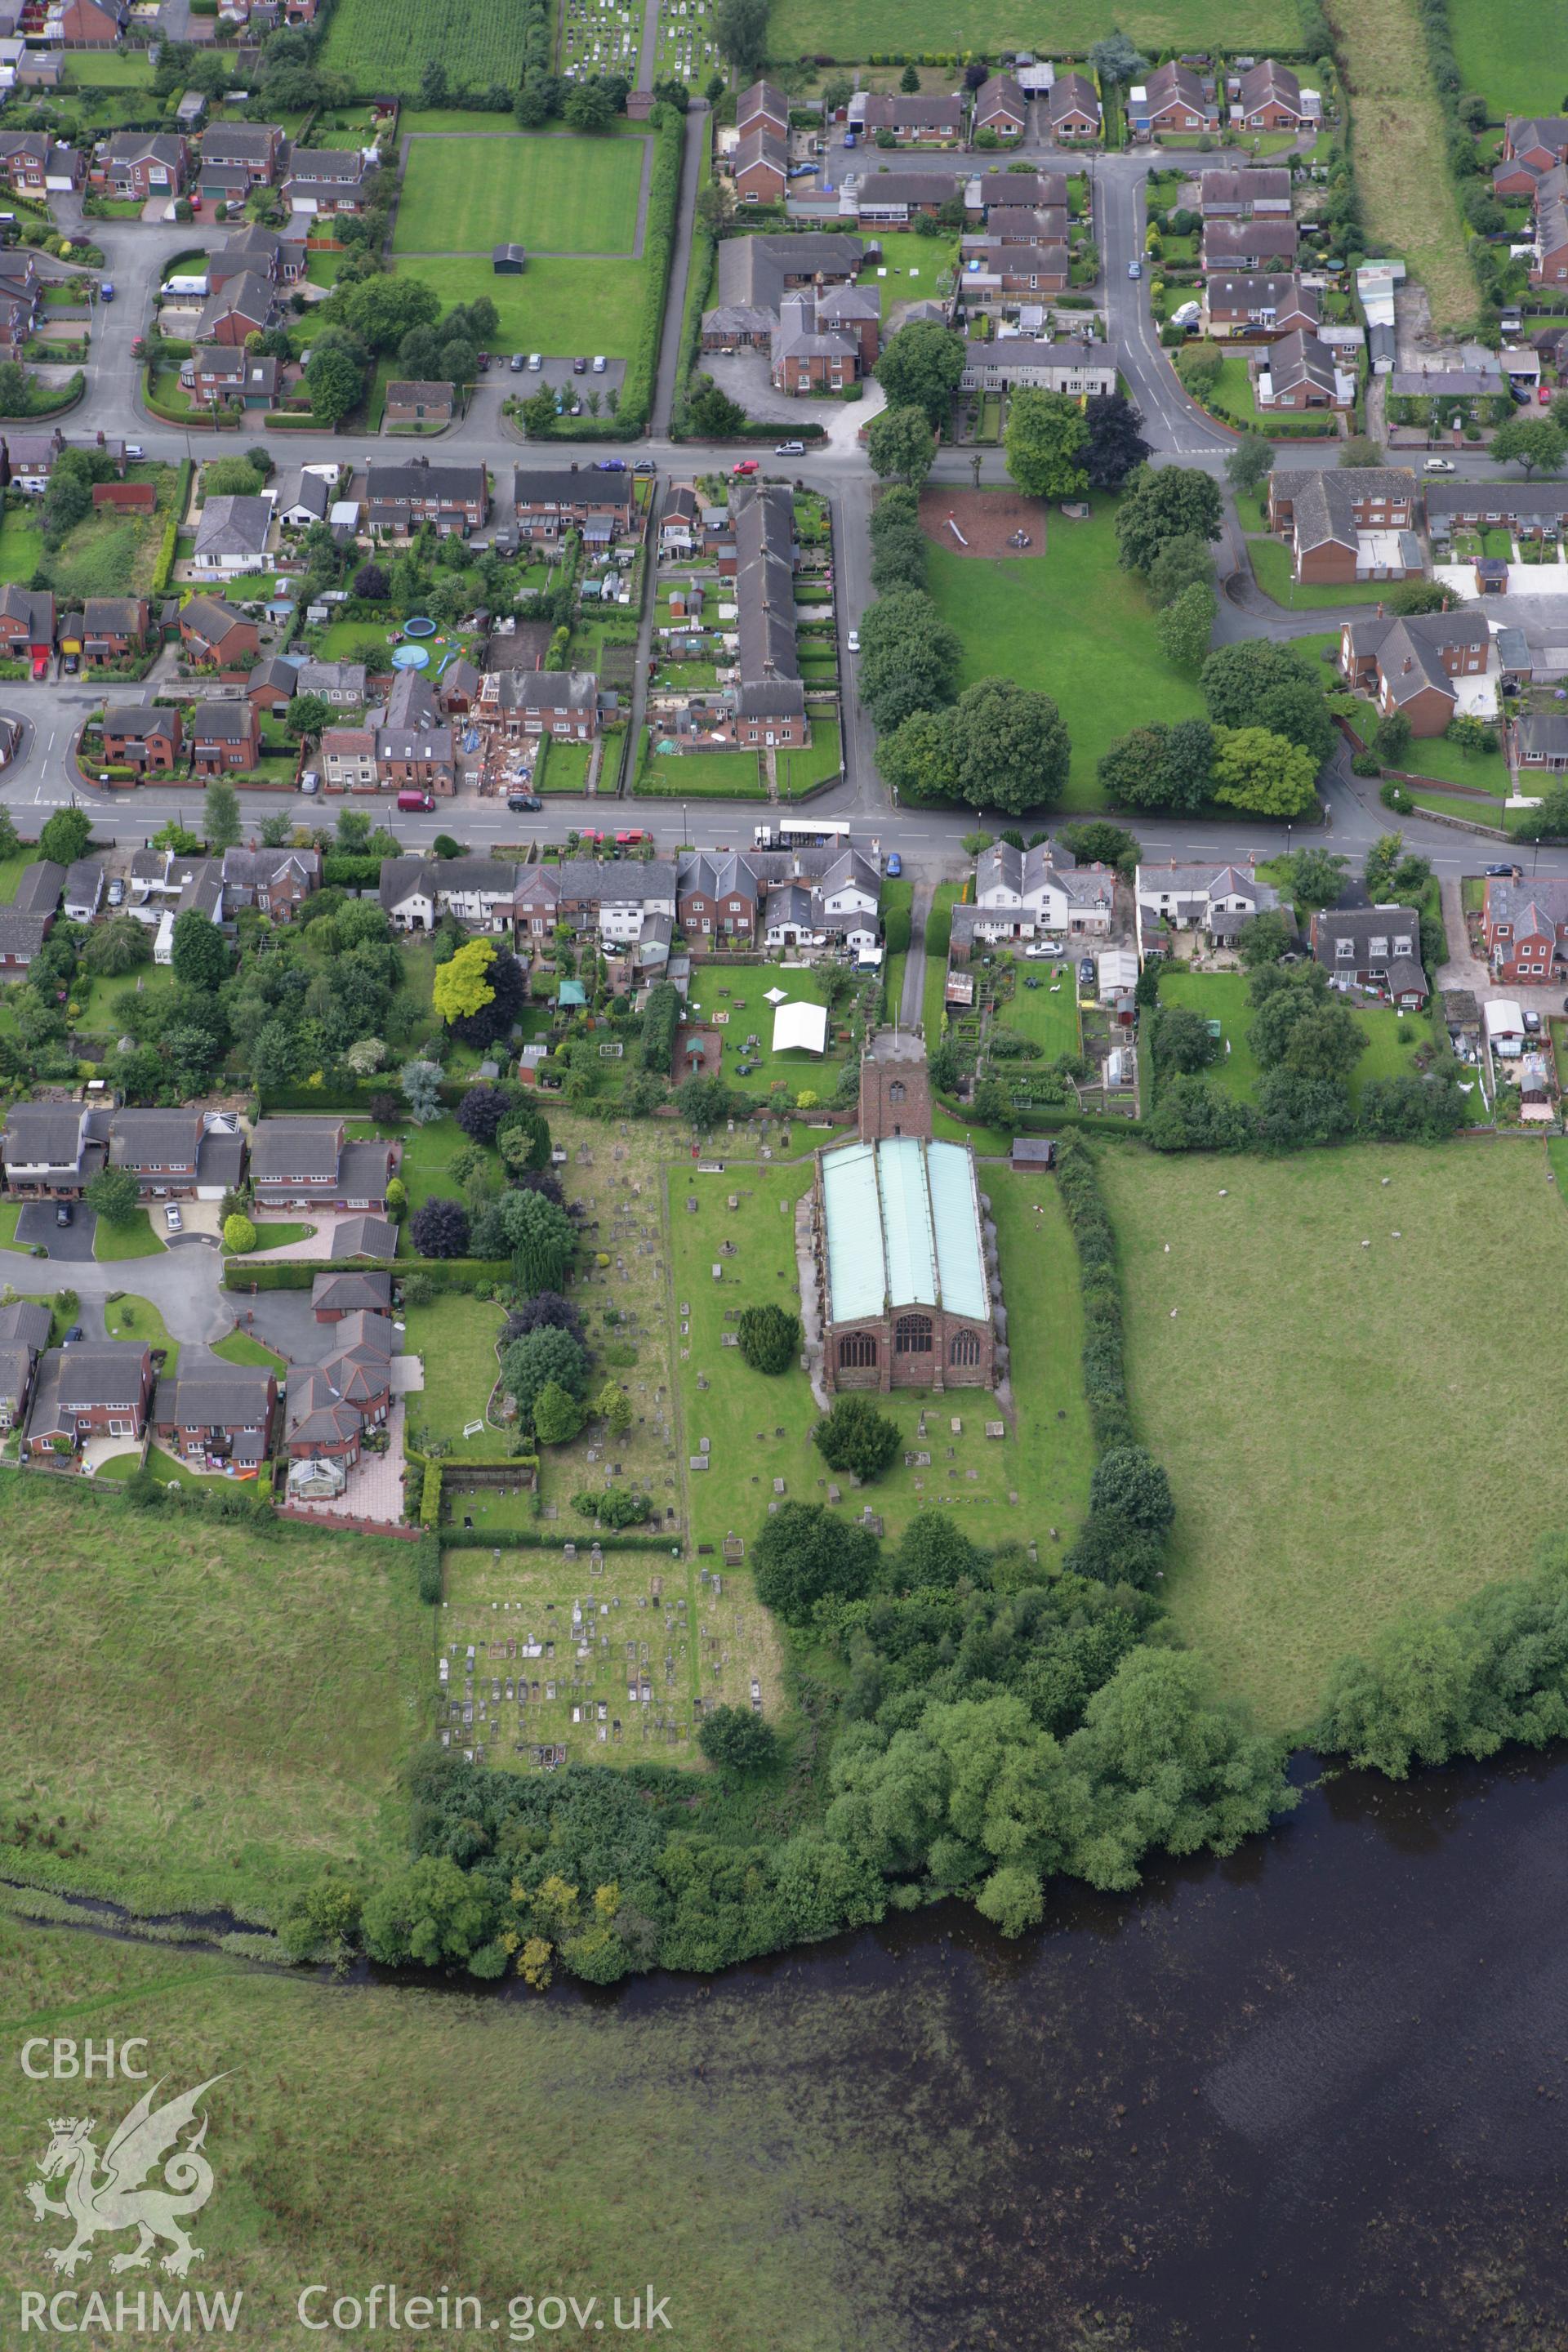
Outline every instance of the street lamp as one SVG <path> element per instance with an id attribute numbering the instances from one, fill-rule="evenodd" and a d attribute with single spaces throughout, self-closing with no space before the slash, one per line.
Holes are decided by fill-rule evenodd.
<path id="1" fill-rule="evenodd" d="M 688 809 L 687 804 L 682 803 L 682 847 L 687 846 L 687 825 Z"/>

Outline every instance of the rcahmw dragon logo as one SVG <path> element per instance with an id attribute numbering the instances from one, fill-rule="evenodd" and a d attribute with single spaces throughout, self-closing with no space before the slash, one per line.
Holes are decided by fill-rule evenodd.
<path id="1" fill-rule="evenodd" d="M 136 2230 L 137 2244 L 110 2258 L 113 2273 L 148 2266 L 157 2242 L 167 2241 L 173 2250 L 161 2258 L 163 2271 L 183 2277 L 193 2262 L 205 2258 L 182 2225 L 204 2207 L 214 2189 L 214 2173 L 202 2150 L 208 2126 L 205 2115 L 191 2139 L 177 2147 L 178 2135 L 195 2119 L 199 2102 L 221 2074 L 153 2110 L 160 2082 L 150 2088 L 119 2124 L 100 2160 L 93 2142 L 94 2117 L 51 2118 L 51 2139 L 37 2168 L 46 2182 L 65 2177 L 64 2201 L 50 2199 L 38 2180 L 27 2183 L 26 2193 L 37 2220 L 58 2215 L 74 2223 L 74 2240 L 66 2247 L 46 2250 L 45 2258 L 58 2273 L 70 2275 L 91 2259 L 91 2241 L 98 2233 Z M 161 2188 L 140 2185 L 166 2154 Z"/>

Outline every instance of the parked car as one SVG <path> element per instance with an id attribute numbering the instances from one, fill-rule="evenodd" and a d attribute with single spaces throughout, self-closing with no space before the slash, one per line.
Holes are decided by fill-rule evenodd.
<path id="1" fill-rule="evenodd" d="M 1129 263 L 1127 274 L 1130 280 L 1139 280 L 1142 277 L 1142 261 L 1134 260 Z"/>
<path id="2" fill-rule="evenodd" d="M 636 461 L 633 467 L 634 473 L 638 476 L 652 476 L 657 472 L 656 461 L 644 457 Z"/>
<path id="3" fill-rule="evenodd" d="M 63 673 L 68 676 L 76 676 L 79 670 L 79 656 L 74 654 L 68 654 L 64 656 L 62 666 Z"/>
<path id="4" fill-rule="evenodd" d="M 170 1202 L 165 1205 L 164 1213 L 167 1230 L 172 1234 L 183 1233 L 183 1219 L 181 1211 L 177 1204 Z"/>
<path id="5" fill-rule="evenodd" d="M 1457 470 L 1455 464 L 1452 460 L 1440 457 L 1432 457 L 1425 460 L 1424 472 L 1428 475 L 1454 475 Z"/>
<path id="6" fill-rule="evenodd" d="M 82 1341 L 85 1336 L 84 1328 L 78 1323 L 68 1328 L 65 1334 L 63 1343 L 68 1345 Z"/>
<path id="7" fill-rule="evenodd" d="M 530 371 L 538 372 L 542 370 L 543 362 L 542 354 L 536 352 L 529 355 L 527 364 Z"/>
<path id="8" fill-rule="evenodd" d="M 106 279 L 100 285 L 100 299 L 105 303 L 112 303 L 115 298 L 115 288 L 113 282 Z"/>
<path id="9" fill-rule="evenodd" d="M 732 477 L 745 477 L 756 474 L 759 470 L 759 461 L 753 457 L 738 461 L 732 467 Z"/>
<path id="10" fill-rule="evenodd" d="M 610 457 L 595 461 L 595 469 L 615 473 L 622 472 L 626 470 L 626 461 L 619 457 Z"/>
<path id="11" fill-rule="evenodd" d="M 580 355 L 574 357 L 572 363 L 574 375 L 580 375 L 587 373 L 588 363 L 586 356 Z"/>
<path id="12" fill-rule="evenodd" d="M 1026 960 L 1041 960 L 1059 958 L 1065 951 L 1058 941 L 1033 941 L 1024 949 Z"/>
<path id="13" fill-rule="evenodd" d="M 887 864 L 887 873 L 889 878 L 900 878 L 902 871 L 900 854 L 895 851 L 889 854 Z"/>
<path id="14" fill-rule="evenodd" d="M 538 813 L 543 809 L 543 801 L 539 795 L 530 793 L 517 793 L 508 796 L 507 806 L 511 813 Z"/>
<path id="15" fill-rule="evenodd" d="M 319 776 L 312 772 L 308 772 L 301 777 L 300 790 L 308 796 L 319 793 L 320 788 Z"/>
<path id="16" fill-rule="evenodd" d="M 509 364 L 511 373 L 516 373 L 523 372 L 527 363 L 525 355 L 520 352 L 516 352 L 511 355 Z"/>
<path id="17" fill-rule="evenodd" d="M 1522 1018 L 1525 1031 L 1531 1035 L 1541 1034 L 1542 1025 L 1541 1013 L 1532 1009 L 1525 1009 L 1522 1013 Z"/>
<path id="18" fill-rule="evenodd" d="M 592 366 L 593 373 L 599 374 L 605 373 L 607 369 L 607 361 L 605 355 L 595 355 L 593 360 Z"/>
<path id="19" fill-rule="evenodd" d="M 107 903 L 111 908 L 117 908 L 123 904 L 126 893 L 125 884 L 122 878 L 116 877 L 109 882 L 107 893 Z"/>
<path id="20" fill-rule="evenodd" d="M 1096 978 L 1096 966 L 1092 957 L 1083 957 L 1079 961 L 1078 969 L 1079 984 L 1092 986 Z"/>
<path id="21" fill-rule="evenodd" d="M 859 632 L 852 627 L 847 633 L 847 647 L 850 653 L 858 654 L 860 647 Z"/>
<path id="22" fill-rule="evenodd" d="M 68 1228 L 72 1225 L 74 1219 L 74 1211 L 71 1202 L 62 1201 L 57 1203 L 55 1220 L 57 1227 Z"/>
<path id="23" fill-rule="evenodd" d="M 805 445 L 801 440 L 786 440 L 775 446 L 773 453 L 776 456 L 804 456 L 805 452 Z"/>
<path id="24" fill-rule="evenodd" d="M 434 796 L 417 789 L 402 790 L 397 795 L 396 805 L 399 811 L 410 813 L 433 811 L 435 804 Z"/>
<path id="25" fill-rule="evenodd" d="M 144 462 L 144 449 L 142 445 L 127 443 L 124 448 L 125 458 L 130 462 Z"/>

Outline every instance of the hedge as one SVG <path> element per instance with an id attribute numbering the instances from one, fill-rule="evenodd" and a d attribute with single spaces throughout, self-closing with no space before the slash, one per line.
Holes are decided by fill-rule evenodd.
<path id="1" fill-rule="evenodd" d="M 328 853 L 323 861 L 322 877 L 323 886 L 356 889 L 378 888 L 384 861 L 380 856 Z"/>
<path id="2" fill-rule="evenodd" d="M 700 347 L 702 316 L 711 292 L 719 241 L 710 227 L 699 220 L 695 226 L 689 260 L 685 308 L 681 324 L 670 432 L 675 439 L 684 438 L 688 430 L 690 385 Z"/>
<path id="3" fill-rule="evenodd" d="M 166 518 L 161 544 L 152 580 L 151 593 L 156 597 L 167 592 L 175 561 L 180 521 L 188 505 L 194 464 L 189 457 L 180 462 L 175 495 L 172 510 Z"/>
<path id="4" fill-rule="evenodd" d="M 1058 1179 L 1062 1202 L 1078 1247 L 1084 1321 L 1082 1365 L 1092 1433 L 1098 1454 L 1134 1442 L 1125 1377 L 1121 1310 L 1114 1233 L 1100 1194 L 1095 1163 L 1085 1144 L 1068 1137 L 1058 1151 Z"/>
<path id="5" fill-rule="evenodd" d="M 681 1000 L 673 982 L 660 982 L 651 990 L 645 1007 L 641 1057 L 643 1068 L 662 1075 L 669 1074 Z"/>
<path id="6" fill-rule="evenodd" d="M 429 1259 L 413 1257 L 396 1260 L 358 1259 L 347 1269 L 343 1261 L 277 1261 L 249 1265 L 237 1258 L 226 1258 L 224 1266 L 224 1286 L 231 1291 L 309 1289 L 317 1275 L 329 1270 L 387 1271 L 401 1280 L 416 1272 L 431 1279 L 437 1288 L 469 1291 L 510 1281 L 514 1271 L 511 1260 Z"/>
<path id="7" fill-rule="evenodd" d="M 601 1552 L 668 1550 L 679 1555 L 682 1544 L 678 1537 L 660 1538 L 647 1531 L 633 1535 L 595 1535 L 586 1529 L 576 1537 L 563 1535 L 557 1529 L 549 1533 L 487 1528 L 461 1529 L 443 1529 L 440 1540 L 444 1549 L 521 1549 L 559 1551 L 565 1541 L 574 1541 L 580 1550 L 595 1546 Z"/>
<path id="8" fill-rule="evenodd" d="M 426 1460 L 424 1469 L 421 1490 L 420 1516 L 421 1523 L 427 1528 L 438 1527 L 441 1512 L 443 1473 L 440 1462 Z"/>

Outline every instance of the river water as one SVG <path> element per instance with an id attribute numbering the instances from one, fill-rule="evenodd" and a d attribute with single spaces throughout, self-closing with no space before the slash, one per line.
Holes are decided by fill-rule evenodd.
<path id="1" fill-rule="evenodd" d="M 1037 1936 L 1006 1945 L 955 1907 L 729 1976 L 712 1987 L 656 1978 L 615 1997 L 624 2024 L 705 2004 L 715 2118 L 725 2097 L 725 2043 L 764 2032 L 782 2072 L 832 2069 L 840 2104 L 824 2154 L 824 2198 L 871 2138 L 899 2146 L 900 2188 L 893 2210 L 842 2224 L 844 2278 L 877 2280 L 877 2347 L 1138 2347 L 1217 2352 L 1384 2352 L 1465 2346 L 1548 2352 L 1568 2345 L 1568 1757 L 1427 1775 L 1404 1787 L 1357 1775 L 1314 1791 L 1278 1833 L 1230 1860 L 1164 1866 L 1130 1900 L 1062 1895 Z"/>

